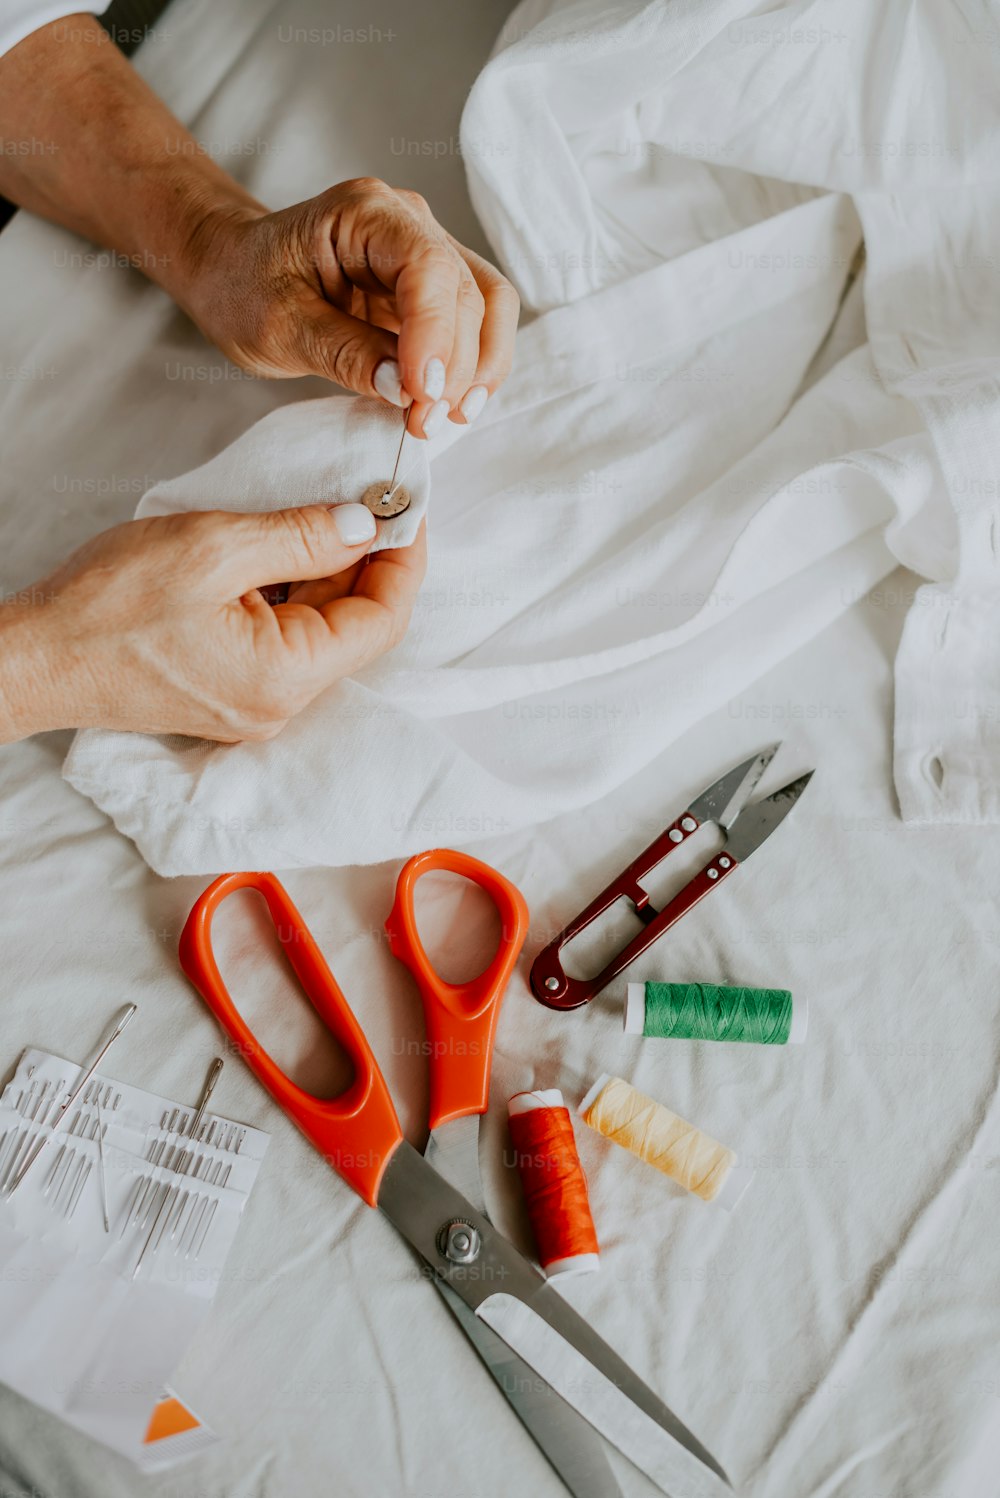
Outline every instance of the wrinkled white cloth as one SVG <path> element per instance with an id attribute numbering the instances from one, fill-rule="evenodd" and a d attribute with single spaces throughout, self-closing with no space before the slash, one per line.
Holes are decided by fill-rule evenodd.
<path id="1" fill-rule="evenodd" d="M 291 404 L 261 419 L 224 451 L 195 470 L 156 485 L 145 493 L 135 512 L 139 518 L 210 508 L 253 513 L 296 505 L 356 503 L 370 484 L 390 480 L 402 436 L 402 413 L 380 401 L 342 396 Z M 372 551 L 411 545 L 427 509 L 429 494 L 428 444 L 408 437 L 403 444 L 395 489 L 405 487 L 411 499 L 408 508 L 397 515 L 380 520 Z"/>
<path id="2" fill-rule="evenodd" d="M 900 560 L 944 584 L 953 628 L 927 643 L 932 610 L 917 609 L 900 652 L 896 776 L 907 817 L 969 819 L 992 813 L 997 760 L 964 739 L 990 737 L 990 723 L 945 711 L 949 699 L 976 701 L 996 670 L 988 643 L 966 639 L 994 610 L 990 546 L 980 556 L 974 540 L 992 506 L 955 502 L 984 456 L 978 408 L 989 407 L 989 331 L 975 334 L 979 357 L 955 363 L 974 307 L 961 304 L 970 281 L 950 273 L 948 230 L 972 251 L 988 233 L 989 215 L 941 184 L 990 170 L 979 130 L 967 129 L 954 101 L 980 78 L 981 50 L 948 43 L 926 6 L 884 17 L 859 4 L 810 5 L 806 40 L 801 5 L 753 17 L 744 3 L 603 6 L 591 3 L 522 6 L 470 95 L 461 136 L 474 199 L 502 262 L 540 317 L 519 336 L 515 374 L 474 428 L 434 461 L 431 568 L 411 635 L 391 656 L 330 691 L 271 744 L 222 747 L 90 732 L 78 738 L 64 771 L 165 874 L 371 862 L 536 823 L 593 801 L 639 769 L 679 733 L 822 628 Z M 866 343 L 855 270 L 862 226 L 847 193 L 855 194 L 873 261 L 863 308 L 875 337 Z M 975 596 L 951 578 L 960 538 Z M 931 49 L 949 77 L 918 90 Z M 974 118 L 986 130 L 993 100 L 973 93 Z M 897 59 L 885 85 L 878 59 Z M 906 150 L 925 131 L 927 150 Z"/>
<path id="3" fill-rule="evenodd" d="M 482 1158 L 494 1220 L 532 1252 L 504 1122 L 511 1092 L 557 1084 L 576 1099 L 601 1070 L 614 1070 L 737 1149 L 758 1173 L 736 1216 L 713 1212 L 585 1128 L 577 1133 L 602 1249 L 602 1269 L 561 1291 L 712 1449 L 746 1498 L 969 1498 L 993 1494 L 1000 1460 L 996 1350 L 1000 1337 L 995 1185 L 1000 1147 L 1000 1034 L 991 1000 L 1000 934 L 991 894 L 1000 882 L 1000 845 L 989 829 L 901 826 L 891 784 L 892 659 L 913 576 L 898 571 L 816 637 L 742 690 L 586 812 L 483 840 L 476 850 L 523 889 L 533 929 L 502 1011 Z M 174 1382 L 223 1439 L 184 1478 L 150 1476 L 142 1489 L 156 1498 L 315 1498 L 335 1483 L 342 1498 L 428 1498 L 464 1481 L 479 1498 L 566 1498 L 558 1479 L 520 1426 L 389 1225 L 356 1201 L 235 1057 L 220 1081 L 220 1106 L 275 1136 L 211 1318 Z M 7 590 L 41 576 L 94 531 L 125 519 L 150 484 L 205 462 L 265 412 L 304 393 L 300 384 L 234 379 L 159 290 L 25 213 L 0 238 L 4 275 L 17 294 L 0 300 L 3 349 L 36 378 L 4 382 L 0 532 Z M 453 141 L 460 102 L 501 24 L 496 5 L 421 8 L 386 0 L 381 44 L 296 46 L 283 38 L 331 23 L 329 0 L 173 0 L 169 35 L 140 50 L 139 65 L 161 93 L 263 201 L 282 206 L 361 171 L 419 189 L 458 236 L 484 251 L 458 180 L 458 150 L 401 155 L 399 141 Z M 4 953 L 6 1057 L 39 1042 L 71 1058 L 85 1051 L 119 993 L 141 1003 L 114 1065 L 134 1083 L 185 1098 L 218 1049 L 218 1027 L 176 966 L 176 940 L 203 879 L 158 879 L 94 806 L 57 778 L 67 734 L 10 744 L 0 754 L 0 944 Z M 529 998 L 526 972 L 539 947 L 712 777 L 784 729 L 788 739 L 764 789 L 813 764 L 819 769 L 800 808 L 743 872 L 650 951 L 633 975 L 784 985 L 810 1001 L 810 1035 L 801 1049 L 632 1042 L 621 1035 L 621 984 L 578 1015 L 556 1016 Z M 373 1045 L 411 1142 L 423 1143 L 428 1068 L 413 980 L 388 953 L 382 931 L 399 865 L 395 863 L 363 869 L 293 871 L 284 878 Z M 215 925 L 221 969 L 238 1004 L 302 1082 L 324 1084 L 333 1065 L 285 964 L 263 943 L 266 924 L 251 897 Z M 133 1470 L 6 1390 L 0 1390 L 0 1488 L 12 1497 L 136 1498 Z M 442 880 L 419 907 L 426 946 L 471 970 L 486 938 L 477 902 Z M 623 492 L 601 488 L 586 430 L 578 466 L 553 451 L 527 481 L 576 486 L 596 507 Z M 809 385 L 865 338 L 856 289 L 804 383 Z M 462 514 L 444 474 L 473 451 L 474 432 L 434 465 L 434 546 Z M 810 473 L 801 457 L 790 483 L 807 517 L 839 489 L 841 470 Z M 660 386 L 658 428 L 671 422 L 676 391 L 705 384 L 705 360 Z M 879 390 L 873 368 L 854 356 L 829 391 Z M 652 1486 L 611 1452 L 616 1477 L 628 1498 L 653 1498 Z M 662 655 L 657 684 L 691 694 L 701 686 Z M 919 562 L 926 507 L 892 541 Z M 401 763 L 387 737 L 369 773 L 387 788 Z M 371 24 L 369 0 L 338 0 L 337 26 Z M 331 753 L 314 791 L 329 796 L 337 767 Z M 200 378 L 163 378 L 179 359 Z M 668 859 L 667 887 L 684 880 Z"/>
<path id="4" fill-rule="evenodd" d="M 760 14 L 744 0 L 565 5 L 553 0 L 528 0 L 507 24 L 502 50 L 474 87 L 463 125 L 472 196 L 488 233 L 531 306 L 556 306 L 725 234 L 817 190 L 851 193 L 861 214 L 869 263 L 864 304 L 874 363 L 885 389 L 913 401 L 931 438 L 952 508 L 950 535 L 924 525 L 912 567 L 936 580 L 916 598 L 897 659 L 894 778 L 905 821 L 993 822 L 1000 819 L 1000 328 L 1000 84 L 998 7 L 973 0 L 880 7 L 854 0 L 783 4 Z M 743 274 L 743 253 L 737 245 L 728 265 Z"/>
<path id="5" fill-rule="evenodd" d="M 951 507 L 951 533 L 938 566 L 923 557 L 917 570 L 935 580 L 919 590 L 907 619 L 896 664 L 895 781 L 902 814 L 906 822 L 996 823 L 1000 818 L 1000 320 L 997 273 L 1000 268 L 1000 195 L 993 161 L 990 180 L 964 189 L 883 197 L 867 194 L 859 202 L 870 254 L 868 322 L 872 351 L 884 386 L 913 402 L 931 435 Z M 990 101 L 973 94 L 973 110 L 996 112 L 998 74 Z M 998 131 L 983 117 L 982 128 L 996 144 Z"/>

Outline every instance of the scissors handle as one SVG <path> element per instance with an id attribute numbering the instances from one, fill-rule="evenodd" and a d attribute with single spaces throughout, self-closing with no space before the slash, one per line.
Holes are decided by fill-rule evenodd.
<path id="1" fill-rule="evenodd" d="M 437 848 L 411 857 L 399 874 L 393 907 L 385 924 L 392 953 L 408 967 L 417 984 L 423 1004 L 430 1055 L 430 1102 L 429 1123 L 432 1130 L 454 1119 L 487 1111 L 493 1047 L 501 1001 L 527 935 L 529 916 L 526 901 L 514 885 L 488 865 L 465 853 Z M 489 965 L 476 977 L 462 984 L 446 983 L 433 968 L 418 934 L 413 893 L 418 879 L 431 870 L 451 872 L 477 884 L 492 898 L 501 918 L 501 938 Z"/>
<path id="2" fill-rule="evenodd" d="M 263 871 L 225 874 L 213 882 L 197 900 L 182 931 L 179 948 L 181 966 L 258 1080 L 333 1168 L 370 1205 L 375 1207 L 382 1175 L 403 1134 L 381 1072 L 361 1028 L 301 916 L 282 884 L 274 875 Z M 336 1099 L 318 1098 L 294 1084 L 262 1046 L 236 1008 L 220 972 L 211 943 L 211 922 L 221 901 L 235 891 L 250 888 L 263 895 L 283 949 L 310 1002 L 348 1056 L 355 1074 L 349 1086 Z"/>
<path id="3" fill-rule="evenodd" d="M 661 910 L 654 907 L 640 881 L 702 824 L 690 810 L 676 819 L 536 956 L 530 972 L 530 987 L 540 1003 L 555 1010 L 568 1011 L 584 1006 L 653 944 L 657 939 L 738 866 L 736 858 L 723 847 Z M 562 949 L 621 898 L 628 900 L 644 926 L 596 975 L 581 979 L 570 977 L 563 968 Z"/>

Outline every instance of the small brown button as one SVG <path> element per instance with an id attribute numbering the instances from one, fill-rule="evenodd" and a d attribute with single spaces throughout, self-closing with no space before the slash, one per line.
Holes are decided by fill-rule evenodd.
<path id="1" fill-rule="evenodd" d="M 403 485 L 398 485 L 391 491 L 388 482 L 383 481 L 369 485 L 361 497 L 361 502 L 378 518 L 391 518 L 407 510 L 411 502 L 410 492 Z"/>

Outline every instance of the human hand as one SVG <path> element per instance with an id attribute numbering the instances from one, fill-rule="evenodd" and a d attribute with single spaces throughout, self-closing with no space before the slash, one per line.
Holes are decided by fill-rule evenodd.
<path id="1" fill-rule="evenodd" d="M 0 742 L 50 728 L 92 726 L 119 730 L 190 735 L 225 742 L 270 739 L 320 692 L 394 646 L 404 634 L 426 564 L 423 527 L 412 547 L 366 555 L 376 534 L 375 518 L 360 504 L 315 506 L 256 514 L 196 512 L 126 522 L 91 539 L 49 577 L 0 607 Z M 271 607 L 258 589 L 292 579 L 287 601 Z"/>
<path id="2" fill-rule="evenodd" d="M 239 203 L 208 210 L 189 236 L 173 292 L 210 339 L 244 370 L 274 378 L 318 374 L 364 395 L 378 395 L 402 408 L 413 402 L 407 429 L 415 436 L 432 436 L 449 415 L 456 422 L 472 422 L 510 371 L 519 304 L 515 289 L 493 266 L 444 232 L 419 194 L 390 187 L 377 179 L 361 178 L 335 186 L 315 198 L 274 214 Z"/>
<path id="3" fill-rule="evenodd" d="M 358 392 L 409 407 L 408 428 L 415 436 L 430 434 L 446 420 L 471 422 L 509 372 L 518 313 L 517 292 L 493 266 L 446 234 L 420 195 L 366 177 L 344 182 L 303 203 L 271 214 L 184 129 L 93 20 L 80 14 L 68 39 L 61 21 L 42 26 L 0 59 L 0 139 L 46 141 L 52 150 L 44 156 L 0 152 L 0 192 L 30 209 L 118 252 L 165 288 L 229 357 L 249 372 L 274 378 L 317 374 Z"/>

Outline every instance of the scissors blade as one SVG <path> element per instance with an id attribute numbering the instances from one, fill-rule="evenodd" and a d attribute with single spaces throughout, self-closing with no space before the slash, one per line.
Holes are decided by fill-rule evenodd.
<path id="1" fill-rule="evenodd" d="M 397 1147 L 383 1175 L 378 1197 L 379 1208 L 442 1280 L 448 1283 L 470 1309 L 483 1316 L 508 1345 L 582 1416 L 667 1493 L 664 1474 L 670 1471 L 678 1498 L 719 1498 L 719 1479 L 728 1483 L 725 1473 L 705 1447 L 578 1314 L 570 1308 L 503 1235 L 405 1141 Z M 480 1242 L 473 1262 L 460 1263 L 449 1260 L 443 1249 L 444 1232 L 453 1221 L 473 1227 Z M 508 1302 L 513 1308 L 501 1326 L 491 1312 L 504 1310 Z M 500 1302 L 486 1311 L 486 1301 Z M 673 1481 L 680 1471 L 681 1485 Z"/>
<path id="2" fill-rule="evenodd" d="M 621 1490 L 611 1470 L 600 1437 L 582 1417 L 508 1347 L 507 1343 L 471 1310 L 448 1284 L 435 1280 L 438 1290 L 511 1408 L 527 1430 L 573 1498 L 621 1498 Z"/>
<path id="3" fill-rule="evenodd" d="M 745 809 L 729 832 L 726 841 L 726 849 L 738 862 L 742 862 L 765 841 L 790 811 L 811 779 L 814 772 L 809 771 L 772 794 L 764 798 Z"/>
<path id="4" fill-rule="evenodd" d="M 549 1286 L 547 1298 L 541 1291 L 530 1305 L 505 1292 L 495 1294 L 482 1303 L 476 1313 L 580 1414 L 670 1498 L 730 1498 L 732 1489 L 722 1467 L 612 1350 Z"/>
<path id="5" fill-rule="evenodd" d="M 478 1211 L 486 1213 L 479 1163 L 479 1139 L 481 1115 L 475 1114 L 448 1121 L 429 1134 L 423 1156 L 440 1176 L 464 1195 Z"/>
<path id="6" fill-rule="evenodd" d="M 608 1464 L 603 1444 L 596 1432 L 495 1334 L 443 1281 L 434 1280 L 439 1291 L 510 1406 L 574 1498 L 621 1498 L 621 1493 Z M 430 1133 L 423 1156 L 443 1179 L 460 1191 L 476 1210 L 488 1218 L 479 1167 L 480 1115 L 470 1115 L 444 1123 Z"/>
<path id="7" fill-rule="evenodd" d="M 728 830 L 745 806 L 762 776 L 780 747 L 780 740 L 723 775 L 690 804 L 689 810 L 700 822 L 713 821 Z"/>

